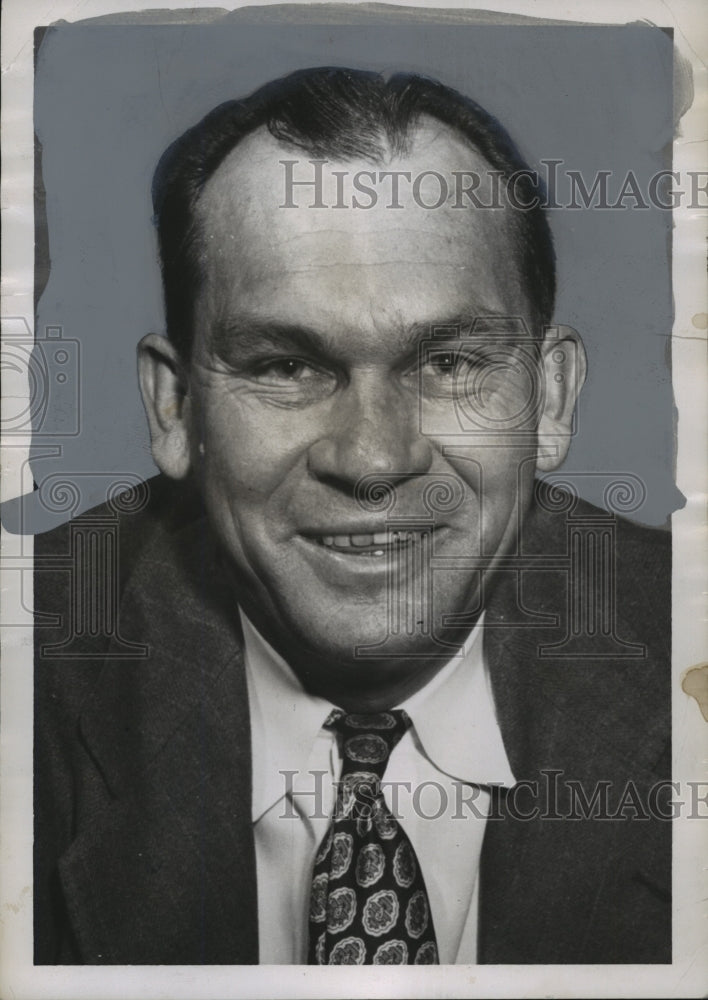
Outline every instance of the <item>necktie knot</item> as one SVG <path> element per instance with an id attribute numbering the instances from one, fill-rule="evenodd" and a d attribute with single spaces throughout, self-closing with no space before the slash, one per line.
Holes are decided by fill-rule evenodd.
<path id="1" fill-rule="evenodd" d="M 405 711 L 399 709 L 373 714 L 346 713 L 339 709 L 334 709 L 323 725 L 336 733 L 339 739 L 343 763 L 342 774 L 367 773 L 379 779 L 383 776 L 391 753 L 412 723 Z"/>

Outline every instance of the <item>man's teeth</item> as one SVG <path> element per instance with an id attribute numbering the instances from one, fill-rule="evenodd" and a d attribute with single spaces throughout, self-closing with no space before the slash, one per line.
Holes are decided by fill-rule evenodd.
<path id="1" fill-rule="evenodd" d="M 326 547 L 349 548 L 365 548 L 375 546 L 388 546 L 398 544 L 407 544 L 413 542 L 420 533 L 411 531 L 380 532 L 371 534 L 338 535 L 322 536 L 321 541 Z"/>

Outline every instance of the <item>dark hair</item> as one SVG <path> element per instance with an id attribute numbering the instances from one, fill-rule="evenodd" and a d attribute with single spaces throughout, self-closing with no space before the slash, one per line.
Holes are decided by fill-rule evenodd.
<path id="1" fill-rule="evenodd" d="M 191 350 L 194 300 L 201 281 L 199 231 L 195 221 L 195 207 L 203 188 L 224 159 L 244 137 L 264 125 L 277 140 L 305 151 L 311 156 L 345 159 L 363 157 L 380 162 L 387 150 L 404 153 L 411 132 L 421 115 L 431 116 L 460 133 L 504 179 L 528 168 L 510 137 L 495 118 L 470 99 L 432 79 L 410 74 L 395 74 L 387 80 L 378 73 L 327 67 L 298 71 L 263 86 L 247 98 L 221 104 L 179 138 L 164 153 L 155 172 L 152 191 L 161 260 L 168 336 L 185 358 Z M 542 207 L 521 211 L 517 239 L 521 272 L 541 322 L 550 323 L 555 291 L 555 258 L 550 230 Z M 517 194 L 526 204 L 539 194 L 539 181 L 524 173 L 516 178 Z"/>

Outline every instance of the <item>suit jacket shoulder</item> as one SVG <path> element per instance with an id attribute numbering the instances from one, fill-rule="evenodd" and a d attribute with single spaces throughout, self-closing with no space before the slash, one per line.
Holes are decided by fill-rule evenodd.
<path id="1" fill-rule="evenodd" d="M 487 655 L 500 725 L 520 794 L 499 797 L 500 821 L 488 823 L 481 877 L 480 953 L 489 962 L 669 962 L 671 958 L 671 832 L 668 781 L 671 767 L 670 626 L 671 540 L 665 532 L 640 527 L 581 501 L 544 495 L 527 520 L 513 568 L 501 572 L 488 601 Z M 510 879 L 503 869 L 508 858 L 514 857 L 515 878 Z"/>
<path id="2" fill-rule="evenodd" d="M 239 620 L 214 543 L 193 493 L 157 478 L 139 503 L 130 497 L 95 509 L 36 541 L 35 738 L 35 962 L 46 963 L 238 964 L 258 961 L 255 870 L 250 819 L 250 735 Z"/>

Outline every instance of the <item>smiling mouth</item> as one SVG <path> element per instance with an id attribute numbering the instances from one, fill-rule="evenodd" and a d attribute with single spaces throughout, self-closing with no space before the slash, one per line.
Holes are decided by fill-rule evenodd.
<path id="1" fill-rule="evenodd" d="M 378 558 L 385 556 L 387 552 L 420 543 L 425 532 L 410 530 L 395 531 L 379 532 L 371 534 L 323 535 L 314 539 L 321 547 L 337 552 L 355 556 L 364 556 Z M 427 530 L 425 534 L 431 533 Z"/>

